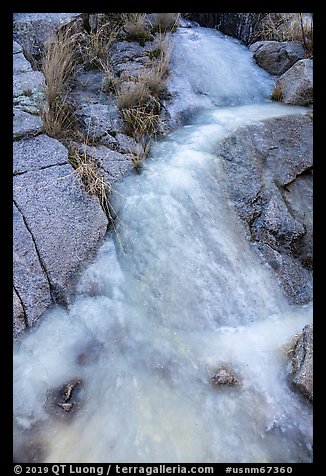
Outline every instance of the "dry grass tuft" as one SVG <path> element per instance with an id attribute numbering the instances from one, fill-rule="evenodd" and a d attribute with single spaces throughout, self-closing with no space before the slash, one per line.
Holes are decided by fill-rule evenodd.
<path id="1" fill-rule="evenodd" d="M 58 32 L 56 39 L 47 47 L 43 60 L 43 73 L 45 77 L 45 91 L 46 105 L 41 110 L 41 117 L 44 124 L 44 128 L 48 135 L 55 137 L 62 138 L 71 132 L 75 126 L 75 122 L 73 116 L 73 105 L 69 104 L 68 95 L 71 87 L 71 83 L 75 70 L 77 62 L 77 44 L 78 34 L 72 34 L 71 28 Z"/>
<path id="2" fill-rule="evenodd" d="M 159 128 L 160 122 L 160 118 L 161 104 L 158 98 L 166 88 L 166 80 L 169 69 L 169 62 L 172 49 L 166 36 L 162 34 L 159 38 L 155 49 L 160 49 L 160 56 L 156 59 L 152 59 L 151 66 L 146 68 L 142 74 L 136 81 L 129 81 L 121 84 L 117 91 L 117 101 L 120 112 L 125 125 L 125 132 L 133 137 L 139 142 L 142 136 L 150 137 L 156 134 Z M 140 162 L 135 158 L 135 163 Z"/>
<path id="3" fill-rule="evenodd" d="M 112 190 L 111 184 L 106 182 L 101 174 L 100 168 L 94 159 L 94 158 L 88 156 L 86 150 L 85 145 L 83 153 L 75 150 L 70 155 L 70 161 L 75 169 L 77 175 L 87 192 L 98 197 L 102 207 L 110 218 L 110 209 L 108 199 L 108 194 L 110 194 Z"/>
<path id="4" fill-rule="evenodd" d="M 74 106 L 68 102 L 67 95 L 56 99 L 57 100 L 50 105 L 41 108 L 40 115 L 43 123 L 44 129 L 49 136 L 56 138 L 63 139 L 69 136 L 74 136 L 77 129 L 77 123 L 74 114 Z"/>
<path id="5" fill-rule="evenodd" d="M 146 142 L 142 143 L 137 143 L 138 146 L 136 150 L 134 148 L 129 154 L 131 157 L 131 161 L 137 173 L 138 172 L 139 173 L 145 159 L 149 154 L 150 150 L 150 143 Z"/>
<path id="6" fill-rule="evenodd" d="M 116 236 L 122 252 L 125 254 L 122 242 L 115 223 L 115 216 L 117 219 L 117 216 L 113 209 L 108 197 L 114 191 L 111 183 L 104 179 L 103 174 L 98 164 L 94 158 L 94 155 L 89 156 L 87 153 L 86 144 L 83 144 L 83 152 L 75 150 L 71 151 L 69 158 L 70 161 L 75 170 L 76 174 L 87 193 L 94 195 L 98 198 L 102 207 L 114 229 Z"/>
<path id="7" fill-rule="evenodd" d="M 67 92 L 76 67 L 77 40 L 78 35 L 75 34 L 71 35 L 71 30 L 68 29 L 63 32 L 59 32 L 54 42 L 49 45 L 46 51 L 43 61 L 43 73 L 45 77 L 46 89 L 46 98 L 49 105 L 50 106 L 55 103 L 59 97 L 64 96 Z"/>
<path id="8" fill-rule="evenodd" d="M 108 50 L 117 39 L 119 34 L 120 27 L 117 23 L 107 22 L 101 25 L 94 31 L 84 36 L 84 43 L 80 50 L 84 63 L 103 69 L 103 65 L 106 65 L 108 60 Z"/>
<path id="9" fill-rule="evenodd" d="M 121 110 L 128 108 L 137 107 L 142 107 L 146 105 L 148 101 L 150 96 L 150 92 L 148 88 L 144 82 L 140 80 L 136 82 L 128 81 L 129 82 L 122 83 L 120 87 L 117 92 L 117 98 L 118 108 Z"/>
<path id="10" fill-rule="evenodd" d="M 152 41 L 153 39 L 148 30 L 149 25 L 145 13 L 123 13 L 122 16 L 123 28 L 127 35 L 127 41 L 138 41 L 143 47 L 146 41 Z"/>
<path id="11" fill-rule="evenodd" d="M 282 87 L 280 82 L 278 82 L 274 87 L 271 97 L 272 100 L 277 101 L 281 101 L 283 97 Z"/>
<path id="12" fill-rule="evenodd" d="M 131 37 L 138 38 L 143 32 L 147 30 L 147 22 L 145 13 L 125 13 L 122 15 L 123 27 L 127 34 Z"/>
<path id="13" fill-rule="evenodd" d="M 153 33 L 160 32 L 160 33 L 170 31 L 174 31 L 177 27 L 180 17 L 180 13 L 156 13 L 155 15 L 155 19 L 153 23 L 152 28 Z"/>
<path id="14" fill-rule="evenodd" d="M 146 107 L 131 107 L 126 109 L 121 110 L 120 112 L 125 124 L 125 132 L 133 137 L 138 140 L 144 136 L 152 136 L 156 133 L 160 119 L 159 113 L 156 113 L 147 109 Z"/>

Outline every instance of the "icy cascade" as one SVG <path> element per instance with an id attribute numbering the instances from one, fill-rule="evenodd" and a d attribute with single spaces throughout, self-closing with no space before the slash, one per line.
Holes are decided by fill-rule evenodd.
<path id="1" fill-rule="evenodd" d="M 69 310 L 56 307 L 50 310 L 37 327 L 15 344 L 14 357 L 14 447 L 16 460 L 60 463 L 119 462 L 311 462 L 312 412 L 310 406 L 292 390 L 288 383 L 288 366 L 283 345 L 311 319 L 311 307 L 296 308 L 287 304 L 267 268 L 260 263 L 244 238 L 240 225 L 226 196 L 226 179 L 214 150 L 219 140 L 240 125 L 305 109 L 272 104 L 268 101 L 272 80 L 254 64 L 248 51 L 236 41 L 208 29 L 198 28 L 179 31 L 175 36 L 172 83 L 178 95 L 173 107 L 180 112 L 185 105 L 195 105 L 201 112 L 188 119 L 188 124 L 155 145 L 140 175 L 128 177 L 118 188 L 114 205 L 119 212 L 116 234 L 107 237 L 94 262 L 85 272 L 79 282 L 76 300 Z M 76 378 L 82 381 L 78 408 L 59 419 L 49 408 L 49 389 L 55 389 Z M 235 387 L 215 388 L 210 381 L 217 367 L 224 364 L 237 375 L 239 382 Z"/>

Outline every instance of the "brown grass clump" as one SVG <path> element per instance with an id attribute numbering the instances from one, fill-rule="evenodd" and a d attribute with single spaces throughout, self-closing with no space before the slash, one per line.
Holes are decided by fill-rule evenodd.
<path id="1" fill-rule="evenodd" d="M 137 149 L 132 150 L 129 154 L 131 157 L 131 161 L 137 173 L 138 172 L 139 173 L 145 159 L 149 154 L 150 150 L 150 144 L 148 143 L 139 143 L 136 145 L 138 145 Z"/>
<path id="2" fill-rule="evenodd" d="M 149 25 L 145 13 L 123 13 L 122 16 L 123 28 L 127 35 L 127 41 L 138 41 L 143 47 L 146 41 L 150 41 L 154 40 L 148 30 Z"/>
<path id="3" fill-rule="evenodd" d="M 140 138 L 145 135 L 150 136 L 155 135 L 157 130 L 160 118 L 159 114 L 149 110 L 145 107 L 132 107 L 125 109 L 121 110 L 120 112 L 125 124 L 125 129 L 126 133 L 133 136 L 136 140 Z"/>
<path id="4" fill-rule="evenodd" d="M 178 22 L 180 18 L 180 13 L 156 13 L 152 28 L 153 33 L 160 32 L 174 31 L 176 28 L 178 24 Z"/>
<path id="5" fill-rule="evenodd" d="M 150 137 L 156 134 L 159 128 L 161 105 L 159 98 L 161 94 L 166 88 L 166 81 L 169 69 L 169 62 L 172 49 L 166 35 L 160 35 L 154 49 L 160 51 L 158 57 L 152 59 L 151 65 L 144 69 L 143 73 L 135 80 L 122 83 L 117 91 L 117 100 L 119 109 L 125 125 L 125 132 L 133 137 L 139 142 L 143 136 Z M 135 159 L 135 164 L 141 160 Z"/>
<path id="6" fill-rule="evenodd" d="M 150 92 L 145 83 L 139 79 L 137 82 L 130 81 L 122 83 L 120 87 L 117 92 L 117 98 L 118 108 L 121 110 L 128 108 L 135 107 L 141 107 L 145 105 L 148 101 L 150 96 Z"/>
<path id="7" fill-rule="evenodd" d="M 70 161 L 74 168 L 77 175 L 87 192 L 98 197 L 102 207 L 110 218 L 110 209 L 108 199 L 108 195 L 112 190 L 111 184 L 106 182 L 101 174 L 100 168 L 94 159 L 94 158 L 87 156 L 86 146 L 84 144 L 84 149 L 83 153 L 75 150 L 70 154 Z"/>
<path id="8" fill-rule="evenodd" d="M 45 77 L 45 91 L 46 105 L 41 110 L 41 117 L 43 121 L 45 130 L 49 136 L 62 138 L 67 135 L 70 131 L 74 129 L 73 110 L 73 106 L 69 104 L 68 97 L 71 85 L 77 62 L 77 34 L 73 34 L 69 28 L 64 31 L 59 31 L 56 38 L 47 48 L 43 60 L 43 73 Z"/>
<path id="9" fill-rule="evenodd" d="M 118 23 L 106 22 L 99 26 L 98 26 L 96 30 L 84 36 L 84 43 L 81 49 L 81 53 L 84 63 L 103 69 L 103 65 L 106 65 L 108 60 L 108 50 L 117 39 L 119 34 L 120 26 Z"/>
<path id="10" fill-rule="evenodd" d="M 281 101 L 283 97 L 282 87 L 280 82 L 278 82 L 274 87 L 271 97 L 272 100 L 277 101 Z"/>

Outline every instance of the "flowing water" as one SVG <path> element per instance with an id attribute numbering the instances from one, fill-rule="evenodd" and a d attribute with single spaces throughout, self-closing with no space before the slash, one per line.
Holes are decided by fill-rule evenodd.
<path id="1" fill-rule="evenodd" d="M 288 379 L 290 367 L 283 345 L 313 319 L 311 306 L 289 306 L 268 269 L 260 262 L 247 243 L 226 193 L 227 180 L 214 150 L 219 140 L 240 125 L 267 118 L 304 110 L 267 101 L 274 79 L 257 67 L 245 47 L 213 30 L 196 27 L 176 31 L 170 87 L 176 95 L 169 112 L 188 121 L 162 141 L 156 143 L 140 175 L 128 176 L 118 188 L 114 205 L 119 211 L 116 233 L 108 236 L 94 261 L 80 278 L 76 299 L 67 311 L 58 306 L 51 309 L 36 327 L 14 345 L 14 428 L 16 460 L 28 460 L 33 452 L 35 461 L 62 463 L 120 462 L 310 462 L 312 458 L 312 409 L 305 399 L 293 391 Z M 51 413 L 47 404 L 49 389 L 55 389 L 75 378 L 81 378 L 80 407 L 66 418 L 59 418 Z M 220 365 L 225 365 L 238 376 L 239 384 L 233 387 L 215 388 L 209 380 Z"/>

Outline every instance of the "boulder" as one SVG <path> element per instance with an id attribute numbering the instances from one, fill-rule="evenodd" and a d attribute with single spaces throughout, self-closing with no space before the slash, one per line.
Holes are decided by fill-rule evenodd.
<path id="1" fill-rule="evenodd" d="M 83 68 L 79 66 L 79 70 L 75 73 L 74 78 L 74 90 L 70 93 L 70 97 L 77 105 L 90 104 L 98 104 L 112 105 L 112 101 L 107 93 L 103 90 L 104 84 L 104 72 L 92 69 L 87 71 Z"/>
<path id="2" fill-rule="evenodd" d="M 40 258 L 46 271 L 51 287 L 53 299 L 59 302 L 66 302 L 68 296 L 74 289 L 73 284 L 76 274 L 93 256 L 104 236 L 107 228 L 107 219 L 96 197 L 88 194 L 80 183 L 70 165 L 58 165 L 25 173 L 14 177 L 14 198 L 20 209 L 37 246 Z"/>
<path id="3" fill-rule="evenodd" d="M 312 169 L 299 176 L 285 188 L 288 190 L 282 195 L 292 217 L 301 223 L 306 231 L 304 235 L 293 251 L 295 256 L 299 257 L 304 266 L 309 269 L 312 269 L 313 261 L 313 180 Z"/>
<path id="4" fill-rule="evenodd" d="M 305 53 L 303 47 L 299 42 L 291 41 L 277 42 L 279 41 L 260 41 L 253 43 L 250 47 L 250 51 L 252 51 L 255 60 L 258 65 L 274 75 L 281 75 L 297 62 L 299 60 L 303 58 Z"/>
<path id="5" fill-rule="evenodd" d="M 146 49 L 151 47 L 148 43 L 143 47 L 137 42 L 120 41 L 114 43 L 110 49 L 110 54 L 113 65 L 129 62 L 135 60 L 135 59 L 149 60 L 148 56 L 146 54 Z"/>
<path id="6" fill-rule="evenodd" d="M 291 68 L 281 75 L 276 86 L 281 92 L 281 97 L 282 103 L 305 106 L 313 103 L 313 59 L 302 59 L 294 64 Z"/>
<path id="7" fill-rule="evenodd" d="M 83 393 L 82 389 L 83 383 L 80 379 L 76 378 L 56 389 L 52 389 L 48 391 L 48 398 L 45 403 L 45 407 L 48 412 L 57 417 L 62 418 L 66 418 L 68 412 L 70 417 L 80 407 Z"/>
<path id="8" fill-rule="evenodd" d="M 17 255 L 20 261 L 20 253 L 27 257 L 25 249 L 35 248 L 36 255 L 28 258 L 29 266 L 36 269 L 38 261 L 42 269 L 31 273 L 23 262 L 23 267 L 17 265 L 13 283 L 21 283 L 21 287 L 15 285 L 27 314 L 29 309 L 32 316 L 29 320 L 30 325 L 41 316 L 45 306 L 37 304 L 40 299 L 36 292 L 31 292 L 33 282 L 37 281 L 36 287 L 45 287 L 42 291 L 45 300 L 49 293 L 47 286 L 50 287 L 52 301 L 65 302 L 74 288 L 74 281 L 76 274 L 92 257 L 105 235 L 108 222 L 97 198 L 88 194 L 84 189 L 68 161 L 68 151 L 60 142 L 44 135 L 14 142 L 14 200 L 20 215 L 20 220 L 16 220 L 20 227 L 15 240 L 17 244 Z M 20 290 L 25 286 L 26 296 Z M 24 244 L 20 243 L 24 236 Z M 26 229 L 24 234 L 23 224 Z"/>
<path id="9" fill-rule="evenodd" d="M 312 275 L 306 264 L 296 257 L 281 251 L 278 251 L 265 242 L 254 241 L 253 246 L 263 261 L 272 271 L 277 280 L 280 284 L 289 301 L 296 304 L 305 304 L 311 301 L 313 294 L 313 284 Z"/>
<path id="10" fill-rule="evenodd" d="M 313 325 L 306 325 L 303 329 L 302 333 L 298 336 L 290 352 L 292 363 L 292 383 L 297 389 L 301 393 L 309 400 L 313 401 Z"/>
<path id="11" fill-rule="evenodd" d="M 32 135 L 36 135 L 42 132 L 43 128 L 43 124 L 41 118 L 39 117 L 15 108 L 13 110 L 13 138 L 16 140 L 25 136 Z"/>
<path id="12" fill-rule="evenodd" d="M 241 127 L 232 133 L 219 144 L 217 153 L 223 160 L 223 166 L 228 178 L 228 194 L 234 204 L 235 210 L 246 225 L 247 236 L 263 260 L 272 270 L 290 302 L 301 304 L 309 302 L 312 296 L 312 121 L 308 114 L 294 114 L 267 120 Z"/>
<path id="13" fill-rule="evenodd" d="M 135 139 L 125 134 L 121 133 L 117 133 L 113 135 L 115 136 L 109 135 L 106 136 L 101 139 L 101 144 L 105 145 L 110 148 L 118 151 L 122 153 L 139 153 L 142 148 L 141 144 L 137 143 Z"/>
<path id="14" fill-rule="evenodd" d="M 22 95 L 29 96 L 33 93 L 34 90 L 42 90 L 45 85 L 44 80 L 44 76 L 41 72 L 35 71 L 14 75 L 13 80 L 13 97 L 15 98 Z"/>

